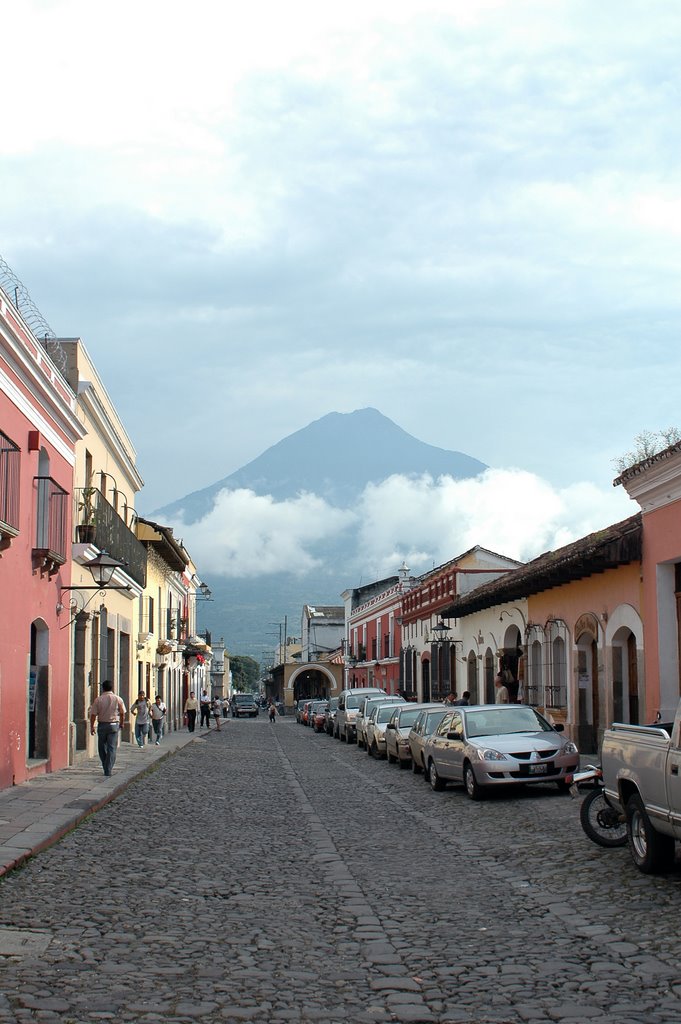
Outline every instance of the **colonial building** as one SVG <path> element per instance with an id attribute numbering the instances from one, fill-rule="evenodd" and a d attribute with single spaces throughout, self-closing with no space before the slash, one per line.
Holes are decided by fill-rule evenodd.
<path id="1" fill-rule="evenodd" d="M 400 661 L 402 609 L 403 596 L 415 582 L 409 573 L 408 567 L 403 563 L 398 575 L 345 591 L 341 595 L 344 601 L 346 628 L 345 646 L 346 660 L 346 687 L 376 686 L 385 689 L 387 693 L 396 693 L 403 683 Z"/>
<path id="2" fill-rule="evenodd" d="M 15 298 L 0 288 L 0 778 L 0 789 L 23 782 L 35 775 L 63 768 L 69 761 L 71 706 L 68 601 L 60 586 L 70 578 L 73 469 L 84 428 L 77 415 L 75 395 L 64 376 L 64 354 L 33 306 L 25 290 L 0 260 L 0 279 Z M 38 342 L 29 321 L 44 340 Z"/>
<path id="3" fill-rule="evenodd" d="M 134 667 L 138 625 L 138 601 L 145 587 L 147 558 L 145 549 L 135 536 L 135 500 L 143 482 L 136 465 L 136 451 L 81 339 L 63 339 L 59 342 L 66 356 L 65 376 L 77 397 L 77 412 L 85 436 L 77 442 L 73 500 L 75 532 L 72 538 L 72 571 L 65 583 L 63 601 L 67 609 L 72 645 L 72 759 L 94 754 L 96 739 L 90 736 L 88 711 L 104 680 L 109 679 L 128 707 L 137 698 L 138 680 Z M 95 587 L 87 565 L 103 552 L 119 564 L 107 588 Z M 129 740 L 131 726 L 127 719 L 121 737 Z"/>
<path id="4" fill-rule="evenodd" d="M 454 621 L 455 634 L 461 638 L 467 666 L 481 664 L 485 686 L 475 689 L 476 673 L 470 670 L 466 679 L 474 702 L 494 701 L 494 674 L 507 668 L 513 682 L 508 683 L 512 698 L 534 705 L 556 721 L 560 721 L 585 754 L 597 752 L 603 731 L 613 719 L 638 723 L 645 713 L 646 701 L 643 680 L 643 626 L 641 616 L 641 516 L 637 515 L 534 559 L 522 567 L 457 598 L 443 609 L 443 616 Z"/>
<path id="5" fill-rule="evenodd" d="M 642 509 L 642 612 L 645 625 L 645 699 L 643 721 L 652 722 L 658 714 L 663 722 L 673 719 L 681 693 L 681 443 L 675 443 L 658 453 L 631 466 L 614 481 L 615 485 L 621 485 Z"/>
<path id="6" fill-rule="evenodd" d="M 183 546 L 174 536 L 172 529 L 139 516 L 135 525 L 136 535 L 147 551 L 147 580 L 145 590 L 140 599 L 136 651 L 137 673 L 137 689 L 143 689 L 152 698 L 159 693 L 167 707 L 167 728 L 171 731 L 180 727 L 183 717 L 183 686 L 185 666 L 184 652 L 189 633 L 190 580 L 187 574 L 190 558 Z"/>
<path id="7" fill-rule="evenodd" d="M 488 668 L 486 662 L 484 681 L 480 673 L 478 656 L 484 640 L 479 639 L 471 647 L 454 625 L 454 631 L 443 619 L 454 618 L 452 603 L 457 597 L 463 598 L 491 581 L 514 572 L 522 563 L 479 546 L 475 546 L 457 557 L 421 576 L 415 585 L 404 594 L 402 605 L 402 656 L 401 677 L 403 689 L 421 701 L 440 700 L 452 691 L 461 692 L 468 688 L 474 700 L 483 701 L 488 685 Z"/>
<path id="8" fill-rule="evenodd" d="M 306 662 L 313 661 L 339 648 L 344 635 L 344 610 L 343 606 L 311 605 L 307 604 L 303 607 L 301 621 L 301 661 Z"/>

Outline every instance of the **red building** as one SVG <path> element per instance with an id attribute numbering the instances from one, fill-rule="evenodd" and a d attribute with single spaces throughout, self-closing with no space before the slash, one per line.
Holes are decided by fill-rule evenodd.
<path id="1" fill-rule="evenodd" d="M 68 612 L 61 604 L 57 572 L 71 557 L 72 490 L 75 441 L 85 434 L 76 416 L 76 399 L 59 370 L 59 346 L 53 341 L 38 342 L 27 321 L 35 322 L 37 312 L 19 282 L 8 282 L 9 269 L 0 262 L 1 280 L 28 316 L 24 319 L 6 292 L 0 288 L 0 769 L 0 789 L 25 781 L 34 775 L 62 768 L 69 763 L 70 731 L 70 662 Z"/>
<path id="2" fill-rule="evenodd" d="M 378 686 L 393 694 L 400 688 L 400 664 L 402 599 L 405 589 L 409 584 L 408 570 L 405 566 L 399 577 L 395 576 L 344 592 L 342 596 L 345 602 L 347 670 L 346 687 Z"/>

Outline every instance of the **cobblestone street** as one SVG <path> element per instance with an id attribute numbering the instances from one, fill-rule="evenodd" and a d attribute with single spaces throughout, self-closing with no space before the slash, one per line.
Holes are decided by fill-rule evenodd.
<path id="1" fill-rule="evenodd" d="M 676 924 L 681 873 L 651 879 L 636 872 L 625 850 L 604 851 L 591 844 L 580 829 L 577 803 L 548 785 L 474 804 L 458 789 L 433 793 L 421 778 L 367 757 L 364 752 L 282 719 L 273 727 L 263 719 L 236 721 L 175 753 L 57 844 L 0 881 L 0 929 L 18 929 L 27 939 L 17 956 L 0 959 L 0 1021 L 83 1023 L 105 1020 L 176 1023 L 197 1021 L 468 1022 L 479 1024 L 556 1021 L 668 1024 L 681 1021 L 680 945 Z"/>

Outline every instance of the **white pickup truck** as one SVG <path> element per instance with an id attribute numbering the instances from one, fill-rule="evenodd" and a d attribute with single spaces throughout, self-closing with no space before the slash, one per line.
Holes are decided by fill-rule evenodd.
<path id="1" fill-rule="evenodd" d="M 608 799 L 626 815 L 628 847 L 635 865 L 646 874 L 670 869 L 674 861 L 676 839 L 681 839 L 681 703 L 673 723 L 657 723 L 652 726 L 638 726 L 616 723 L 604 733 L 601 760 L 604 786 Z"/>

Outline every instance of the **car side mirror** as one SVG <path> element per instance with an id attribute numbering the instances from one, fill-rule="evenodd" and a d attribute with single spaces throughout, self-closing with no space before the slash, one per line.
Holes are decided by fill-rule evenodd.
<path id="1" fill-rule="evenodd" d="M 558 732 L 559 733 L 563 732 L 565 727 L 563 723 L 558 723 L 553 726 L 554 731 Z"/>
<path id="2" fill-rule="evenodd" d="M 388 722 L 386 728 L 389 729 L 395 730 L 397 728 L 396 727 L 395 723 Z"/>
<path id="3" fill-rule="evenodd" d="M 446 738 L 450 740 L 461 741 L 463 737 L 461 733 L 456 731 L 451 731 L 446 733 Z"/>

